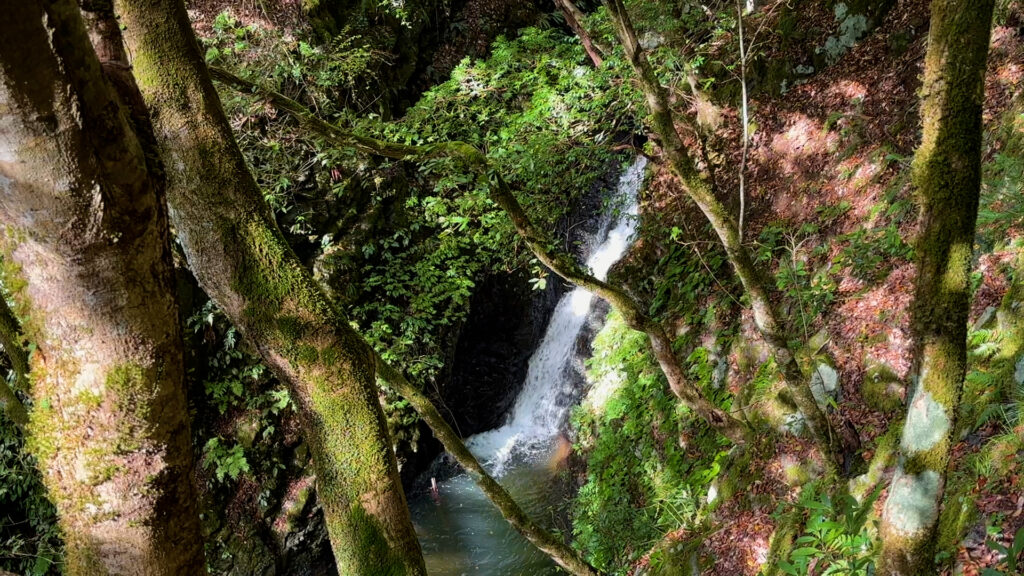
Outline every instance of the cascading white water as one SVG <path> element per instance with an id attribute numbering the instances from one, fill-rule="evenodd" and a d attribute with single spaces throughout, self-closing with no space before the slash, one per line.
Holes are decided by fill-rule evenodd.
<path id="1" fill-rule="evenodd" d="M 570 407 L 567 400 L 573 397 L 574 381 L 567 372 L 576 341 L 583 328 L 592 305 L 593 295 L 586 290 L 578 287 L 559 299 L 543 338 L 530 360 L 526 380 L 506 423 L 499 428 L 473 436 L 467 442 L 468 447 L 479 458 L 485 461 L 495 475 L 500 476 L 507 464 L 517 458 L 527 458 L 545 453 L 552 440 L 559 435 Z M 640 156 L 621 176 L 616 190 L 628 206 L 623 211 L 612 211 L 604 216 L 595 239 L 601 242 L 586 261 L 595 278 L 604 280 L 610 268 L 623 254 L 635 229 L 638 191 L 643 181 L 646 158 Z"/>
<path id="2" fill-rule="evenodd" d="M 570 374 L 573 351 L 593 303 L 593 296 L 585 290 L 577 288 L 562 297 L 556 306 L 542 340 L 530 360 L 526 380 L 506 423 L 497 429 L 475 435 L 467 440 L 467 445 L 530 514 L 541 519 L 551 514 L 551 505 L 556 498 L 552 486 L 553 472 L 545 465 L 557 439 L 561 434 L 574 394 L 575 381 Z M 467 574 L 509 575 L 528 574 L 535 576 L 556 573 L 553 562 L 513 530 L 467 476 L 462 474 L 440 484 L 438 500 L 422 497 L 410 501 L 413 518 L 423 548 L 428 570 L 432 576 L 461 576 Z M 586 262 L 596 277 L 604 280 L 610 268 L 624 253 L 635 230 L 638 194 L 643 181 L 646 159 L 640 156 L 620 177 L 616 194 L 627 208 L 606 213 L 593 240 L 598 244 Z"/>

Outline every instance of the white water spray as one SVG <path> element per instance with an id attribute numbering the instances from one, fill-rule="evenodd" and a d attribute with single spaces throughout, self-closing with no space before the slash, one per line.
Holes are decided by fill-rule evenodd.
<path id="1" fill-rule="evenodd" d="M 505 424 L 499 428 L 473 436 L 466 442 L 471 451 L 489 466 L 493 474 L 501 476 L 511 462 L 544 456 L 563 427 L 573 396 L 574 381 L 569 373 L 573 349 L 593 304 L 593 295 L 585 289 L 575 288 L 558 301 L 543 338 L 530 360 L 525 383 Z M 637 196 L 643 181 L 646 159 L 641 156 L 621 175 L 616 194 L 625 200 L 627 208 L 615 214 L 605 214 L 595 240 L 601 242 L 586 262 L 595 277 L 604 281 L 610 268 L 626 251 L 636 226 Z"/>

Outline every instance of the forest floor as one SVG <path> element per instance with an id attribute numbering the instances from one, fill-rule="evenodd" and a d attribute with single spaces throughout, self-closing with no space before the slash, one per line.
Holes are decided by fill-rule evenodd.
<path id="1" fill-rule="evenodd" d="M 917 224 L 908 165 L 919 137 L 917 111 L 928 23 L 928 3 L 924 0 L 900 0 L 880 25 L 835 63 L 779 96 L 756 95 L 751 102 L 753 132 L 746 178 L 748 192 L 745 239 L 754 246 L 781 230 L 794 260 L 803 261 L 812 272 L 842 261 L 859 229 L 887 224 L 903 238 L 913 238 Z M 807 318 L 793 327 L 807 342 L 816 334 L 826 335 L 823 349 L 833 361 L 842 387 L 838 417 L 858 430 L 869 460 L 878 437 L 902 418 L 902 410 L 881 411 L 864 398 L 865 357 L 888 366 L 903 381 L 911 368 L 910 310 L 916 273 L 911 258 L 887 257 L 857 265 L 845 265 L 834 272 L 835 296 L 826 313 Z M 807 443 L 789 437 L 769 459 L 755 459 L 748 469 L 765 471 L 741 495 L 718 507 L 712 518 L 713 529 L 704 538 L 701 555 L 714 561 L 705 574 L 718 576 L 755 575 L 764 567 L 776 522 L 776 502 L 795 502 L 800 489 L 787 478 L 787 462 L 806 462 L 811 451 Z M 987 132 L 996 132 L 1004 116 L 1024 87 L 1024 39 L 1020 30 L 1002 26 L 994 31 L 987 81 L 985 120 Z M 1024 498 L 1018 470 L 994 485 L 981 478 L 969 492 L 976 501 L 978 518 L 1002 518 L 1002 534 L 1012 536 L 1024 523 Z M 1002 270 L 1014 257 L 1013 252 L 984 253 L 977 266 L 981 277 L 970 316 L 972 323 L 1001 301 L 1008 287 Z M 711 140 L 729 150 L 717 176 L 722 190 L 738 191 L 736 166 L 741 162 L 741 129 L 737 108 L 722 108 L 723 120 Z M 702 230 L 704 217 L 681 201 L 681 192 L 662 165 L 650 189 L 649 210 L 675 209 L 683 226 Z M 974 526 L 955 552 L 962 574 L 969 576 L 995 564 L 998 556 L 985 545 L 985 531 Z M 956 446 L 952 468 L 956 468 L 989 437 L 997 433 L 995 426 L 983 427 Z M 755 376 L 734 352 L 728 381 L 736 393 Z M 743 339 L 759 341 L 749 310 L 742 312 Z M 800 17 L 828 24 L 833 15 L 822 6 L 821 13 Z M 985 161 L 992 161 L 997 145 L 986 139 Z M 770 47 L 765 59 L 791 57 Z M 692 536 L 682 531 L 669 537 L 683 541 Z M 884 491 L 874 505 L 879 512 L 885 499 Z M 725 198 L 725 202 L 737 207 L 737 198 Z M 882 480 L 892 477 L 890 465 Z"/>

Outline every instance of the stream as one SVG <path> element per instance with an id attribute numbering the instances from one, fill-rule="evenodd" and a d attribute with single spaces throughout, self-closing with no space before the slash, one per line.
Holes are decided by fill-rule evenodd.
<path id="1" fill-rule="evenodd" d="M 578 379 L 573 377 L 573 353 L 593 304 L 593 295 L 577 287 L 563 296 L 556 305 L 541 342 L 530 359 L 527 376 L 516 402 L 502 426 L 467 438 L 467 446 L 531 516 L 547 526 L 557 525 L 557 503 L 566 497 L 566 487 L 559 481 L 556 463 L 568 452 L 563 433 L 568 415 L 578 394 Z M 486 575 L 490 576 L 545 575 L 559 573 L 553 562 L 512 529 L 467 475 L 459 474 L 438 484 L 437 495 L 416 495 L 409 500 L 412 516 L 431 576 Z M 643 182 L 646 159 L 640 156 L 621 175 L 616 192 L 621 201 L 610 203 L 590 244 L 595 247 L 586 262 L 596 277 L 604 280 L 611 266 L 625 253 L 635 230 L 638 194 Z M 551 281 L 561 281 L 552 274 Z"/>

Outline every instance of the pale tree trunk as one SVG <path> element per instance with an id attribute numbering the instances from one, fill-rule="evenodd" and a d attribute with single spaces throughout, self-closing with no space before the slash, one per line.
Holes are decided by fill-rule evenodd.
<path id="1" fill-rule="evenodd" d="M 292 115 L 302 126 L 317 133 L 337 146 L 395 159 L 421 161 L 439 157 L 450 157 L 462 163 L 479 178 L 486 179 L 490 195 L 509 217 L 520 236 L 539 260 L 552 271 L 570 283 L 584 288 L 605 300 L 619 311 L 629 326 L 648 335 L 654 353 L 673 392 L 692 410 L 726 437 L 739 444 L 747 443 L 747 430 L 744 424 L 706 399 L 698 388 L 686 379 L 685 372 L 673 352 L 669 336 L 658 322 L 648 317 L 643 306 L 623 289 L 594 277 L 571 256 L 553 247 L 559 246 L 545 232 L 534 225 L 501 175 L 494 171 L 483 154 L 470 145 L 462 142 L 449 142 L 428 146 L 417 146 L 387 142 L 344 131 L 322 120 L 300 104 L 279 93 L 259 86 L 218 68 L 210 70 L 215 79 L 244 92 L 256 94 L 266 99 L 277 108 Z"/>
<path id="2" fill-rule="evenodd" d="M 824 410 L 819 407 L 810 388 L 809 379 L 800 368 L 790 347 L 789 338 L 769 298 L 769 290 L 754 266 L 750 253 L 741 242 L 738 225 L 734 217 L 716 197 L 712 185 L 701 175 L 676 129 L 667 91 L 660 83 L 654 70 L 637 39 L 636 33 L 622 0 L 603 0 L 617 35 L 646 100 L 654 129 L 671 169 L 679 179 L 685 192 L 704 214 L 720 239 L 728 258 L 750 301 L 757 327 L 772 350 L 788 391 L 803 416 L 827 467 L 834 472 L 850 473 L 855 456 L 852 449 L 844 450 L 841 437 L 836 432 Z"/>
<path id="3" fill-rule="evenodd" d="M 242 156 L 208 74 L 181 0 L 117 0 L 115 4 L 140 90 L 151 111 L 160 152 L 166 164 L 171 219 L 190 268 L 203 288 L 259 351 L 265 361 L 290 389 L 317 472 L 317 488 L 339 572 L 348 575 L 425 575 L 421 551 L 413 529 L 374 379 L 374 358 L 342 313 L 333 305 L 287 244 Z"/>
<path id="4" fill-rule="evenodd" d="M 6 2 L 0 29 L 0 215 L 5 281 L 26 321 L 25 334 L 37 347 L 31 359 L 33 409 L 28 430 L 28 448 L 37 458 L 49 493 L 57 508 L 66 546 L 64 571 L 70 575 L 189 575 L 206 573 L 195 494 L 190 479 L 192 463 L 183 376 L 182 343 L 174 297 L 172 269 L 162 180 L 155 164 L 150 164 L 114 90 L 105 80 L 74 0 Z"/>
<path id="5" fill-rule="evenodd" d="M 582 25 L 584 15 L 571 0 L 553 0 L 562 12 L 567 24 L 579 38 L 584 48 L 595 67 L 599 67 L 603 64 L 603 60 L 600 54 L 601 50 L 596 46 L 591 36 Z"/>
<path id="6" fill-rule="evenodd" d="M 914 310 L 916 380 L 913 386 L 901 443 L 899 464 L 885 505 L 881 530 L 883 549 L 879 573 L 894 576 L 934 573 L 933 554 L 936 527 L 959 402 L 966 370 L 966 332 L 971 293 L 970 276 L 981 180 L 982 111 L 984 100 L 984 82 L 994 0 L 933 0 L 921 106 L 923 138 L 914 160 L 913 176 L 920 202 L 920 228 L 916 247 L 918 272 Z"/>

